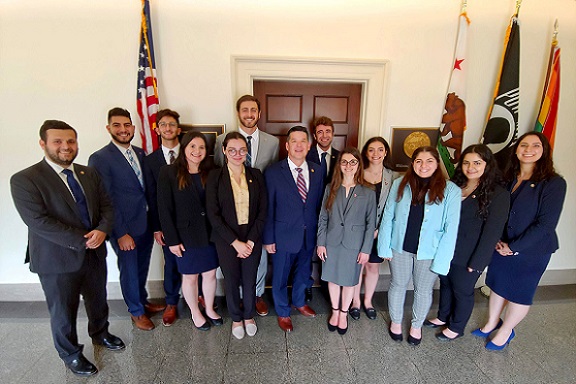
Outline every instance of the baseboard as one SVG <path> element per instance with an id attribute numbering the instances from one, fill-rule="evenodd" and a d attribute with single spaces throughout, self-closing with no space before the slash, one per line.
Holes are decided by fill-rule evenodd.
<path id="1" fill-rule="evenodd" d="M 0 301 L 44 301 L 45 299 L 43 292 L 39 283 L 27 283 L 25 284 L 0 284 Z M 565 270 L 549 270 L 545 272 L 540 282 L 540 285 L 557 285 L 576 284 L 576 269 L 569 269 Z M 164 298 L 163 282 L 160 280 L 148 281 L 147 288 L 151 298 Z M 108 292 L 108 299 L 113 300 L 121 300 L 122 298 L 119 282 L 109 282 L 107 286 Z M 381 274 L 376 291 L 386 291 L 390 283 L 390 274 Z M 218 279 L 217 290 L 216 294 L 219 296 L 224 296 L 222 279 Z M 483 285 L 485 274 L 483 274 L 478 281 L 477 286 Z"/>

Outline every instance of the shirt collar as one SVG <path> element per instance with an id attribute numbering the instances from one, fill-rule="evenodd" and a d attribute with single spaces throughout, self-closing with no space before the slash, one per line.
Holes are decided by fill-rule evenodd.
<path id="1" fill-rule="evenodd" d="M 329 157 L 331 154 L 332 147 L 331 147 L 326 151 L 322 150 L 320 146 L 317 143 L 316 148 L 317 146 L 317 151 L 320 158 L 322 154 L 322 153 L 326 152 Z"/>
<path id="2" fill-rule="evenodd" d="M 175 156 L 177 156 L 179 153 L 180 147 L 180 143 L 179 143 L 173 148 L 168 148 L 163 145 L 161 147 L 163 152 L 165 156 L 168 156 L 170 151 L 173 151 Z"/>
<path id="3" fill-rule="evenodd" d="M 112 143 L 120 150 L 122 154 L 126 155 L 126 152 L 129 148 L 135 155 L 135 152 L 130 144 L 128 148 L 123 147 L 118 144 L 113 140 L 112 139 Z"/>
<path id="4" fill-rule="evenodd" d="M 259 130 L 257 127 L 253 134 L 249 135 L 243 130 L 240 128 L 237 130 L 246 138 L 249 136 L 251 136 L 253 138 L 251 139 L 253 142 L 258 140 L 259 136 Z"/>
<path id="5" fill-rule="evenodd" d="M 58 174 L 63 173 L 61 172 L 65 169 L 68 169 L 74 172 L 74 164 L 71 164 L 69 167 L 65 168 L 55 163 L 46 157 L 44 158 L 48 165 Z"/>
<path id="6" fill-rule="evenodd" d="M 294 172 L 296 168 L 300 168 L 304 171 L 302 172 L 307 172 L 308 170 L 308 166 L 307 161 L 304 161 L 300 167 L 296 166 L 289 157 L 287 159 L 290 170 L 290 171 Z"/>

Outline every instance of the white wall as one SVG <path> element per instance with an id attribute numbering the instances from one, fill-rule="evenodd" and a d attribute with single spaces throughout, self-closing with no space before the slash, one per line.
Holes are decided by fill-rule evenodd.
<path id="1" fill-rule="evenodd" d="M 390 60 L 382 136 L 390 138 L 390 126 L 437 126 L 440 120 L 452 59 L 460 2 L 456 0 L 291 0 L 243 0 L 158 0 L 152 2 L 153 27 L 161 106 L 179 110 L 185 123 L 224 123 L 235 126 L 233 104 L 238 95 L 232 94 L 230 55 L 249 55 Z M 23 262 L 26 244 L 26 228 L 17 215 L 10 196 L 9 179 L 12 174 L 40 160 L 43 154 L 38 145 L 38 129 L 45 119 L 62 119 L 79 130 L 80 154 L 77 161 L 85 164 L 89 155 L 110 141 L 104 127 L 107 109 L 121 105 L 135 113 L 136 75 L 141 1 L 83 0 L 0 0 L 0 125 L 2 133 L 0 179 L 0 284 L 34 283 L 38 281 Z M 570 197 L 576 178 L 572 167 L 576 114 L 576 2 L 572 0 L 524 0 L 521 11 L 521 101 L 519 115 L 521 133 L 532 129 L 539 107 L 554 19 L 558 18 L 560 27 L 559 40 L 562 47 L 562 86 L 555 155 L 557 169 L 568 179 Z M 470 0 L 467 12 L 472 22 L 469 35 L 468 122 L 465 144 L 477 142 L 484 124 L 501 56 L 504 33 L 515 4 L 513 0 Z M 576 214 L 574 199 L 568 198 L 559 227 L 561 247 L 550 263 L 549 269 L 576 270 L 576 243 L 574 233 Z M 156 249 L 150 274 L 150 280 L 161 280 L 161 257 Z M 109 281 L 118 281 L 115 254 L 109 253 Z"/>

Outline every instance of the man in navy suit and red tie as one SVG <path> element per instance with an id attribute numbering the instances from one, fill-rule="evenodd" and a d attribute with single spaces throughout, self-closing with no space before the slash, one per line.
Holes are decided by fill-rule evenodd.
<path id="1" fill-rule="evenodd" d="M 130 114 L 126 109 L 115 107 L 108 112 L 108 123 L 106 127 L 112 138 L 110 143 L 90 156 L 88 164 L 98 170 L 114 206 L 114 225 L 110 240 L 111 245 L 117 255 L 120 274 L 120 283 L 123 296 L 136 327 L 143 330 L 152 330 L 155 326 L 146 313 L 162 312 L 166 306 L 147 302 L 146 284 L 153 243 L 153 236 L 149 224 L 149 207 L 146 192 L 144 154 L 143 150 L 130 144 L 134 136 L 135 130 Z"/>
<path id="2" fill-rule="evenodd" d="M 181 132 L 179 124 L 179 119 L 180 115 L 175 111 L 168 109 L 161 109 L 156 115 L 157 126 L 156 131 L 161 137 L 161 146 L 155 151 L 145 157 L 147 190 L 149 195 L 151 226 L 154 236 L 155 241 L 162 247 L 164 258 L 164 285 L 166 304 L 162 320 L 163 326 L 170 326 L 176 321 L 177 315 L 177 307 L 180 297 L 180 292 L 182 281 L 182 277 L 178 270 L 176 262 L 176 256 L 170 250 L 164 241 L 164 236 L 160 226 L 157 203 L 157 185 L 160 169 L 164 166 L 172 164 L 178 155 L 180 150 L 179 136 Z"/>
<path id="3" fill-rule="evenodd" d="M 287 158 L 268 167 L 265 176 L 269 199 L 267 220 L 263 235 L 263 242 L 268 253 L 272 254 L 273 270 L 273 281 L 272 290 L 279 327 L 285 332 L 292 332 L 293 326 L 290 315 L 291 309 L 288 296 L 287 284 L 290 272 L 294 267 L 292 297 L 292 303 L 303 316 L 315 317 L 317 313 L 305 303 L 305 291 L 310 275 L 312 255 L 316 245 L 316 237 L 318 218 L 318 209 L 322 202 L 323 190 L 323 173 L 318 165 L 305 160 L 310 147 L 307 128 L 300 126 L 294 126 L 288 132 L 286 147 L 288 154 Z"/>
<path id="4" fill-rule="evenodd" d="M 97 173 L 94 169 L 73 163 L 78 151 L 77 134 L 74 128 L 62 121 L 46 120 L 40 129 L 40 145 L 46 157 L 40 162 L 12 176 L 10 183 L 15 206 L 28 228 L 28 245 L 25 262 L 29 262 L 31 271 L 38 274 L 48 305 L 52 335 L 55 347 L 68 369 L 77 375 L 90 376 L 98 372 L 97 368 L 84 357 L 78 338 L 75 321 L 82 294 L 88 318 L 88 332 L 94 343 L 111 350 L 120 350 L 126 348 L 122 340 L 108 332 L 108 317 L 109 311 L 106 299 L 107 270 L 105 238 L 111 233 L 114 214 L 112 204 Z"/>

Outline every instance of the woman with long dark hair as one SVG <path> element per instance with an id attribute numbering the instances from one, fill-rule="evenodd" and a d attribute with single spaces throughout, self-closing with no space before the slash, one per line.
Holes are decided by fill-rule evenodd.
<path id="1" fill-rule="evenodd" d="M 331 183 L 326 188 L 318 224 L 317 247 L 317 255 L 323 262 L 321 279 L 327 281 L 332 307 L 332 314 L 328 322 L 328 328 L 331 332 L 337 330 L 339 334 L 345 334 L 348 328 L 347 316 L 354 292 L 354 288 L 358 283 L 362 265 L 368 261 L 370 252 L 372 248 L 376 213 L 376 201 L 374 193 L 364 180 L 362 161 L 359 151 L 355 148 L 348 147 L 341 151 Z"/>
<path id="2" fill-rule="evenodd" d="M 197 329 L 207 331 L 211 325 L 219 326 L 223 324 L 223 320 L 213 309 L 216 286 L 216 270 L 218 266 L 218 259 L 214 245 L 210 242 L 211 228 L 206 216 L 205 187 L 208 173 L 213 167 L 207 152 L 206 140 L 203 134 L 196 132 L 190 132 L 185 134 L 181 142 L 181 149 L 174 164 L 161 168 L 158 181 L 158 208 L 160 221 L 166 243 L 171 251 L 175 255 L 179 272 L 183 275 L 182 292 L 192 314 L 192 321 Z M 198 306 L 198 275 L 202 275 L 202 289 L 206 306 L 207 321 Z"/>
<path id="3" fill-rule="evenodd" d="M 404 304 L 408 284 L 411 277 L 414 284 L 414 300 L 412 308 L 413 317 L 407 343 L 416 346 L 420 344 L 422 335 L 421 328 L 432 303 L 433 286 L 438 275 L 444 275 L 448 273 L 455 246 L 460 214 L 461 198 L 460 189 L 453 183 L 444 179 L 440 166 L 440 157 L 435 147 L 420 147 L 413 152 L 411 164 L 404 176 L 394 181 L 387 200 L 378 238 L 378 255 L 390 261 L 391 280 L 388 296 L 391 323 L 388 334 L 395 341 L 402 341 L 402 324 Z"/>
<path id="4" fill-rule="evenodd" d="M 474 287 L 479 277 L 490 261 L 496 244 L 500 238 L 508 216 L 510 195 L 500 184 L 500 175 L 494 155 L 485 144 L 476 144 L 468 147 L 461 153 L 452 181 L 461 188 L 462 202 L 456 247 L 448 275 L 440 277 L 440 300 L 437 318 L 423 322 L 425 326 L 433 328 L 445 327 L 436 337 L 442 341 L 450 341 L 463 336 L 465 327 L 471 315 L 474 305 Z"/>
<path id="5" fill-rule="evenodd" d="M 490 350 L 500 350 L 506 347 L 515 336 L 514 328 L 524 319 L 529 310 L 540 279 L 546 269 L 552 255 L 559 247 L 556 229 L 562 209 L 566 193 L 566 181 L 555 172 L 550 145 L 546 137 L 538 132 L 530 132 L 521 136 L 513 147 L 513 151 L 505 177 L 511 196 L 511 203 L 507 226 L 501 239 L 498 243 L 488 270 L 486 281 L 491 290 L 489 302 L 489 318 L 484 326 L 472 332 L 476 336 L 486 338 L 494 331 L 498 331 L 485 347 Z M 502 321 L 501 316 L 505 308 L 506 311 Z"/>
<path id="6" fill-rule="evenodd" d="M 354 294 L 350 310 L 349 311 L 351 317 L 357 321 L 360 317 L 360 312 L 361 302 L 360 295 L 362 283 L 364 282 L 364 297 L 363 306 L 367 317 L 372 320 L 376 319 L 377 314 L 372 303 L 372 299 L 377 285 L 380 273 L 380 265 L 384 260 L 378 256 L 377 249 L 377 235 L 385 205 L 386 200 L 392 184 L 393 174 L 390 157 L 390 149 L 389 145 L 385 139 L 379 136 L 370 138 L 362 148 L 361 155 L 364 168 L 363 177 L 368 184 L 373 186 L 376 194 L 376 218 L 373 245 L 368 262 L 361 267 L 365 275 L 363 276 L 361 270 L 359 282 L 354 289 Z"/>
<path id="7" fill-rule="evenodd" d="M 221 149 L 225 157 L 225 164 L 222 168 L 213 170 L 210 174 L 207 183 L 207 207 L 208 217 L 213 226 L 212 239 L 215 242 L 222 272 L 225 279 L 225 288 L 228 310 L 232 319 L 232 335 L 241 340 L 245 335 L 254 336 L 258 330 L 254 319 L 256 298 L 255 290 L 257 271 L 261 256 L 262 246 L 261 237 L 267 214 L 267 197 L 264 178 L 258 169 L 245 166 L 246 156 L 248 152 L 246 139 L 238 132 L 229 132 L 225 138 Z M 240 296 L 240 287 L 242 287 L 242 300 Z"/>

